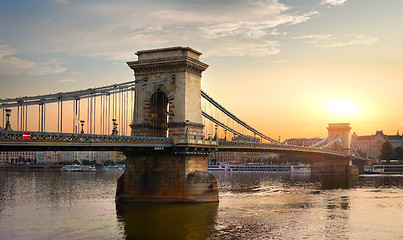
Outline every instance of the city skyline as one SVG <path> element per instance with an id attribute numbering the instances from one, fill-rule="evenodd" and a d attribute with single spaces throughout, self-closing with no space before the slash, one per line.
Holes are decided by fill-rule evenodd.
<path id="1" fill-rule="evenodd" d="M 27 96 L 83 89 L 133 80 L 133 73 L 125 62 L 137 59 L 134 53 L 140 50 L 176 46 L 187 46 L 202 52 L 201 60 L 209 65 L 202 78 L 202 89 L 240 118 L 262 132 L 274 138 L 311 137 L 323 137 L 327 135 L 326 124 L 336 122 L 349 122 L 357 135 L 371 135 L 377 130 L 384 130 L 385 134 L 394 134 L 398 130 L 403 130 L 403 114 L 399 112 L 400 104 L 400 92 L 403 86 L 402 47 L 403 33 L 397 29 L 403 18 L 400 13 L 403 8 L 403 2 L 395 0 L 384 2 L 368 0 L 313 0 L 301 2 L 292 0 L 246 1 L 123 1 L 115 2 L 103 1 L 79 2 L 67 0 L 48 0 L 35 2 L 0 2 L 0 77 L 1 81 L 0 98 Z"/>

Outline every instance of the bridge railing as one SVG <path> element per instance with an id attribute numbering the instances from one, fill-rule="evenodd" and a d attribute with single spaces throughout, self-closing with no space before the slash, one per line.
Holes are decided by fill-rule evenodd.
<path id="1" fill-rule="evenodd" d="M 82 134 L 80 133 L 67 133 L 45 132 L 34 132 L 14 131 L 10 131 L 2 130 L 0 133 L 0 140 L 15 140 L 48 141 L 72 141 L 95 142 L 125 142 L 148 143 L 173 143 L 172 138 L 156 137 L 129 136 L 113 135 Z"/>
<path id="2" fill-rule="evenodd" d="M 340 155 L 343 154 L 337 151 L 327 149 L 315 148 L 308 147 L 295 145 L 278 144 L 272 143 L 250 142 L 235 141 L 231 141 L 219 140 L 219 145 L 224 146 L 239 146 L 260 147 L 275 148 L 279 149 L 298 150 L 304 150 L 308 152 L 328 153 L 337 154 L 335 155 Z"/>

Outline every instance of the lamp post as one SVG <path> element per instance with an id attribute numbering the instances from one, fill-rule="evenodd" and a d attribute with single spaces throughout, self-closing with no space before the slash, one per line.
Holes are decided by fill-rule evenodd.
<path id="1" fill-rule="evenodd" d="M 6 123 L 5 130 L 13 131 L 12 130 L 10 122 L 11 110 L 11 109 L 5 109 L 6 113 Z"/>
<path id="2" fill-rule="evenodd" d="M 84 128 L 83 130 L 84 124 L 85 121 L 84 120 L 80 120 L 81 126 L 81 134 L 84 134 Z"/>
<path id="3" fill-rule="evenodd" d="M 186 128 L 185 135 L 185 141 L 187 144 L 190 140 L 189 127 L 189 120 L 186 120 L 185 123 Z"/>
<path id="4" fill-rule="evenodd" d="M 218 140 L 218 137 L 217 133 L 218 125 L 215 125 L 215 135 L 213 140 L 216 141 Z"/>
<path id="5" fill-rule="evenodd" d="M 117 127 L 118 123 L 116 123 L 116 119 L 112 119 L 113 123 L 112 135 L 117 135 L 118 133 Z"/>

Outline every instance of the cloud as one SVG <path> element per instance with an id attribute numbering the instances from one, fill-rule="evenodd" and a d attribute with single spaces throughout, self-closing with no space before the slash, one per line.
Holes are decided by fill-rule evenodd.
<path id="1" fill-rule="evenodd" d="M 69 74 L 71 76 L 83 76 L 84 74 L 85 73 L 73 71 L 70 71 Z"/>
<path id="2" fill-rule="evenodd" d="M 47 63 L 45 64 L 39 64 L 34 68 L 28 71 L 27 72 L 28 75 L 32 75 L 41 76 L 53 74 L 57 74 L 66 72 L 67 68 L 58 64 Z"/>
<path id="3" fill-rule="evenodd" d="M 237 55 L 241 53 L 248 54 L 247 48 L 256 55 L 271 55 L 279 52 L 280 46 L 277 41 L 286 34 L 278 30 L 279 25 L 293 25 L 307 21 L 319 13 L 316 11 L 300 12 L 276 0 L 227 0 L 219 1 L 207 0 L 202 2 L 198 1 L 161 0 L 153 1 L 138 0 L 134 1 L 101 1 L 93 2 L 79 1 L 66 5 L 58 18 L 51 18 L 54 20 L 43 25 L 32 26 L 38 40 L 32 39 L 28 44 L 42 44 L 42 46 L 32 46 L 32 48 L 41 48 L 60 53 L 65 53 L 102 58 L 108 60 L 132 60 L 134 56 L 133 52 L 139 49 L 182 45 L 207 49 L 207 47 L 217 47 L 208 51 L 210 56 Z M 221 44 L 227 45 L 223 40 L 231 38 L 230 47 L 210 43 L 219 39 Z M 230 54 L 230 49 L 236 49 L 240 51 Z M 250 43 L 250 46 L 243 46 Z"/>
<path id="4" fill-rule="evenodd" d="M 0 65 L 7 65 L 8 67 L 24 69 L 31 68 L 34 66 L 34 63 L 30 61 L 19 58 L 15 56 L 16 52 L 16 50 L 8 45 L 6 44 L 2 44 L 0 40 Z"/>
<path id="5" fill-rule="evenodd" d="M 54 0 L 54 2 L 64 4 L 69 4 L 69 1 L 67 0 Z"/>
<path id="6" fill-rule="evenodd" d="M 344 4 L 347 0 L 324 0 L 319 3 L 322 5 L 326 5 L 326 4 L 335 6 L 339 6 Z"/>
<path id="7" fill-rule="evenodd" d="M 339 39 L 332 35 L 321 34 L 318 34 L 314 35 L 306 35 L 297 37 L 293 37 L 293 39 L 300 39 L 307 40 L 306 42 L 314 45 L 318 47 L 327 47 L 325 48 L 339 47 L 357 45 L 370 45 L 374 44 L 379 41 L 378 37 L 370 36 L 371 35 L 355 34 L 351 34 L 345 35 Z"/>
<path id="8" fill-rule="evenodd" d="M 63 79 L 56 81 L 60 83 L 69 82 L 74 82 L 77 80 L 73 79 Z"/>
<path id="9" fill-rule="evenodd" d="M 319 12 L 315 10 L 314 10 L 307 13 L 300 15 L 294 15 L 290 16 L 291 18 L 290 22 L 289 23 L 290 25 L 294 25 L 300 23 L 305 22 L 309 20 L 314 16 L 318 14 L 319 14 Z"/>
<path id="10" fill-rule="evenodd" d="M 51 74 L 63 73 L 68 69 L 62 66 L 58 63 L 51 63 L 53 62 L 45 63 L 40 63 L 40 64 L 27 60 L 20 58 L 15 56 L 17 53 L 15 49 L 6 44 L 2 44 L 0 40 L 0 73 L 4 75 L 17 75 L 21 74 L 32 75 L 37 75 L 41 76 Z"/>
<path id="11" fill-rule="evenodd" d="M 207 57 L 222 56 L 244 56 L 261 57 L 265 56 L 278 54 L 280 52 L 279 45 L 278 41 L 271 41 L 260 39 L 251 39 L 231 36 L 212 40 L 204 43 L 200 48 L 203 52 L 203 56 Z"/>

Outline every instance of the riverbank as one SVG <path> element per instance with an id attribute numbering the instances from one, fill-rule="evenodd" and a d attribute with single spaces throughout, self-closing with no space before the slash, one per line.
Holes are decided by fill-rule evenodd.
<path id="1" fill-rule="evenodd" d="M 61 171 L 63 165 L 44 163 L 34 164 L 20 163 L 18 164 L 0 164 L 0 171 L 26 171 L 35 170 L 57 171 Z M 96 166 L 96 171 L 103 171 L 103 166 Z"/>
<path id="2" fill-rule="evenodd" d="M 0 164 L 0 171 L 3 170 L 55 170 L 60 171 L 62 167 L 61 165 L 51 164 L 30 164 L 23 163 L 19 164 Z"/>

